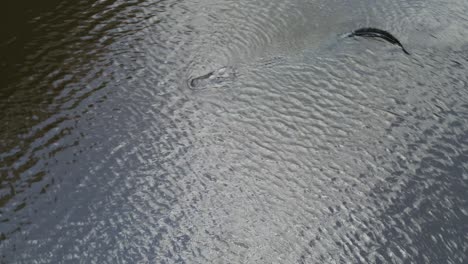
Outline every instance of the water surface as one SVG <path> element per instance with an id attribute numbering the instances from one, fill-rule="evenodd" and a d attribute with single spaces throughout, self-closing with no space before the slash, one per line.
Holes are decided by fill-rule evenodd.
<path id="1" fill-rule="evenodd" d="M 387 1 L 343 0 L 245 1 L 223 0 L 177 1 L 47 1 L 40 5 L 10 4 L 1 35 L 0 142 L 0 261 L 11 263 L 465 263 L 468 247 L 468 76 L 468 4 L 464 1 Z M 406 56 L 399 47 L 377 40 L 339 38 L 345 33 L 366 25 L 386 29 L 399 38 L 412 55 Z M 190 80 L 213 71 L 219 75 L 191 85 Z"/>

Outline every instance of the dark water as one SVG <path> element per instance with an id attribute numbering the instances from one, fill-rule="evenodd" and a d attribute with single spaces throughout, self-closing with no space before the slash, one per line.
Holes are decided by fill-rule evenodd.
<path id="1" fill-rule="evenodd" d="M 463 0 L 443 1 L 278 0 L 122 1 L 48 1 L 2 4 L 0 55 L 0 263 L 468 263 L 468 2 Z M 342 34 L 363 26 L 381 27 L 396 35 L 412 55 L 406 56 L 399 47 L 377 40 L 339 38 Z M 214 71 L 213 76 L 196 79 Z"/>

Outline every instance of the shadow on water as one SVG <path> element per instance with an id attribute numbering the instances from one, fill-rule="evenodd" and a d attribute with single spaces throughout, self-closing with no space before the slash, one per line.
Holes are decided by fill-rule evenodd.
<path id="1" fill-rule="evenodd" d="M 80 137 L 72 134 L 77 119 L 94 105 L 105 100 L 111 83 L 115 78 L 112 57 L 122 51 L 113 44 L 118 40 L 139 32 L 145 17 L 134 17 L 141 10 L 132 8 L 136 2 L 102 1 L 51 1 L 26 3 L 22 1 L 5 4 L 1 11 L 6 13 L 2 18 L 1 28 L 0 55 L 1 60 L 0 71 L 2 78 L 0 94 L 0 121 L 3 125 L 0 131 L 0 201 L 2 229 L 2 240 L 13 231 L 20 231 L 20 226 L 32 222 L 28 219 L 8 218 L 25 209 L 29 212 L 37 195 L 45 194 L 50 186 L 54 184 L 59 175 L 51 175 L 47 168 L 52 161 L 44 161 L 45 156 L 51 158 L 65 149 L 77 145 Z M 95 94 L 102 89 L 108 90 L 101 94 Z M 84 101 L 88 105 L 80 106 Z"/>

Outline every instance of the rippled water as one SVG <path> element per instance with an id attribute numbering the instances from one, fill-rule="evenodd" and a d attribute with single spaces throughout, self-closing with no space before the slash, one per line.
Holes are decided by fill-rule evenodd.
<path id="1" fill-rule="evenodd" d="M 468 2 L 462 0 L 444 1 L 295 0 L 289 1 L 267 0 L 131 1 L 115 0 L 93 1 L 48 1 L 27 7 L 19 4 L 10 6 L 1 29 L 0 69 L 3 81 L 0 90 L 0 236 L 1 263 L 443 263 L 467 263 L 468 242 Z M 399 47 L 375 39 L 341 38 L 343 33 L 365 26 L 383 28 L 395 34 L 412 55 L 407 57 Z"/>

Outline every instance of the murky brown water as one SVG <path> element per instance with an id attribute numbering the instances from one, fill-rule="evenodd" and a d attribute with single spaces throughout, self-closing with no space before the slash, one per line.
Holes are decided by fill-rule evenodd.
<path id="1" fill-rule="evenodd" d="M 468 1 L 436 1 L 300 0 L 286 1 L 270 0 L 130 1 L 46 1 L 36 4 L 10 4 L 0 26 L 0 124 L 0 263 L 442 263 L 467 263 L 468 245 Z M 375 39 L 341 38 L 342 34 L 364 26 L 383 28 L 396 35 L 412 55 L 407 57 L 399 47 Z"/>

